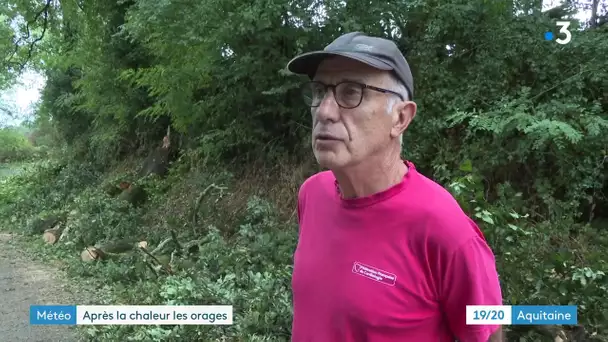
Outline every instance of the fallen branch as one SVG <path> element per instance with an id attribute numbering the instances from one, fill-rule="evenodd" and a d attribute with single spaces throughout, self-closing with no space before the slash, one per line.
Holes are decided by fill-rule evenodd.
<path id="1" fill-rule="evenodd" d="M 66 223 L 65 229 L 63 231 L 60 236 L 58 240 L 58 242 L 62 242 L 60 241 L 67 239 L 68 234 L 72 226 Z"/>
<path id="2" fill-rule="evenodd" d="M 171 237 L 164 240 L 153 250 L 152 250 L 151 254 L 156 254 L 170 242 L 172 241 L 172 239 Z"/>
<path id="3" fill-rule="evenodd" d="M 193 240 L 186 243 L 183 248 L 187 251 L 191 248 L 195 246 L 199 246 L 202 241 L 199 239 L 195 240 Z"/>
<path id="4" fill-rule="evenodd" d="M 140 252 L 141 251 L 151 258 L 157 263 L 169 274 L 173 274 L 173 272 L 170 266 L 171 265 L 166 265 L 162 263 L 153 255 L 145 248 L 141 247 L 139 247 Z"/>
<path id="5" fill-rule="evenodd" d="M 193 209 L 193 216 L 192 218 L 193 230 L 196 230 L 196 226 L 198 225 L 198 212 L 201 204 L 204 197 L 210 189 L 216 189 L 222 192 L 228 188 L 226 187 L 222 187 L 218 186 L 214 183 L 212 183 L 203 190 L 197 199 L 195 203 L 195 205 Z"/>
<path id="6" fill-rule="evenodd" d="M 144 263 L 145 263 L 147 267 L 151 269 L 156 278 L 160 277 L 159 276 L 157 269 L 144 258 Z"/>
<path id="7" fill-rule="evenodd" d="M 175 259 L 176 251 L 174 251 L 171 253 L 170 260 L 169 264 L 174 264 Z"/>
<path id="8" fill-rule="evenodd" d="M 177 238 L 177 235 L 174 230 L 171 230 L 171 236 L 173 241 L 175 245 L 176 250 L 181 251 L 182 249 L 180 244 Z"/>

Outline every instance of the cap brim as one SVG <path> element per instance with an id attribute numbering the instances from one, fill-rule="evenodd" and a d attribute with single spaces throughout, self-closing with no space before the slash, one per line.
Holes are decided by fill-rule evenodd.
<path id="1" fill-rule="evenodd" d="M 382 70 L 394 70 L 391 66 L 380 59 L 374 57 L 367 54 L 352 52 L 338 52 L 316 51 L 302 54 L 292 59 L 287 65 L 287 69 L 293 73 L 298 74 L 307 75 L 311 78 L 313 78 L 320 63 L 326 58 L 332 56 L 339 56 L 349 58 L 363 63 L 375 68 Z"/>

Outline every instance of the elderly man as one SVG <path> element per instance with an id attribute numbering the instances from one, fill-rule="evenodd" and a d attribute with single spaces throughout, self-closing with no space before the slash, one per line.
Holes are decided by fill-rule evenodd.
<path id="1" fill-rule="evenodd" d="M 302 54 L 289 62 L 288 69 L 294 73 L 308 75 L 311 80 L 302 87 L 305 103 L 311 107 L 312 123 L 312 147 L 318 163 L 329 170 L 312 176 L 301 185 L 298 198 L 299 240 L 294 256 L 293 286 L 294 314 L 292 332 L 292 342 L 417 341 L 503 341 L 500 326 L 467 325 L 465 315 L 466 305 L 502 305 L 502 296 L 493 254 L 479 229 L 444 188 L 418 172 L 412 162 L 401 159 L 401 136 L 416 114 L 416 104 L 412 102 L 413 80 L 408 64 L 394 42 L 354 32 L 342 35 L 321 51 Z"/>

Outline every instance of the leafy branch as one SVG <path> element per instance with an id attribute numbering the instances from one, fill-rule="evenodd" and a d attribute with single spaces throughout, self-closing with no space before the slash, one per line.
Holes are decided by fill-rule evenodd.
<path id="1" fill-rule="evenodd" d="M 21 73 L 27 64 L 32 58 L 32 55 L 36 44 L 41 41 L 44 37 L 48 28 L 49 15 L 50 7 L 52 0 L 46 0 L 44 7 L 36 13 L 32 21 L 27 22 L 25 28 L 26 32 L 25 36 L 20 38 L 15 42 L 14 46 L 14 50 L 12 54 L 7 58 L 7 64 L 10 66 L 15 66 L 19 73 Z M 37 22 L 42 15 L 43 17 L 42 31 L 41 35 L 27 44 L 27 55 L 25 59 L 20 62 L 10 61 L 18 54 L 20 45 L 24 41 L 30 40 L 31 36 L 30 26 Z"/>

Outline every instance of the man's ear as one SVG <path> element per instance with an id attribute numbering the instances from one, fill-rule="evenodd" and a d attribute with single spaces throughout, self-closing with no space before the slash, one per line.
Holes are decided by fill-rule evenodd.
<path id="1" fill-rule="evenodd" d="M 391 136 L 395 138 L 402 134 L 407 128 L 415 116 L 416 115 L 417 107 L 416 103 L 412 101 L 404 101 L 397 104 L 396 112 L 393 117 L 391 132 Z"/>

